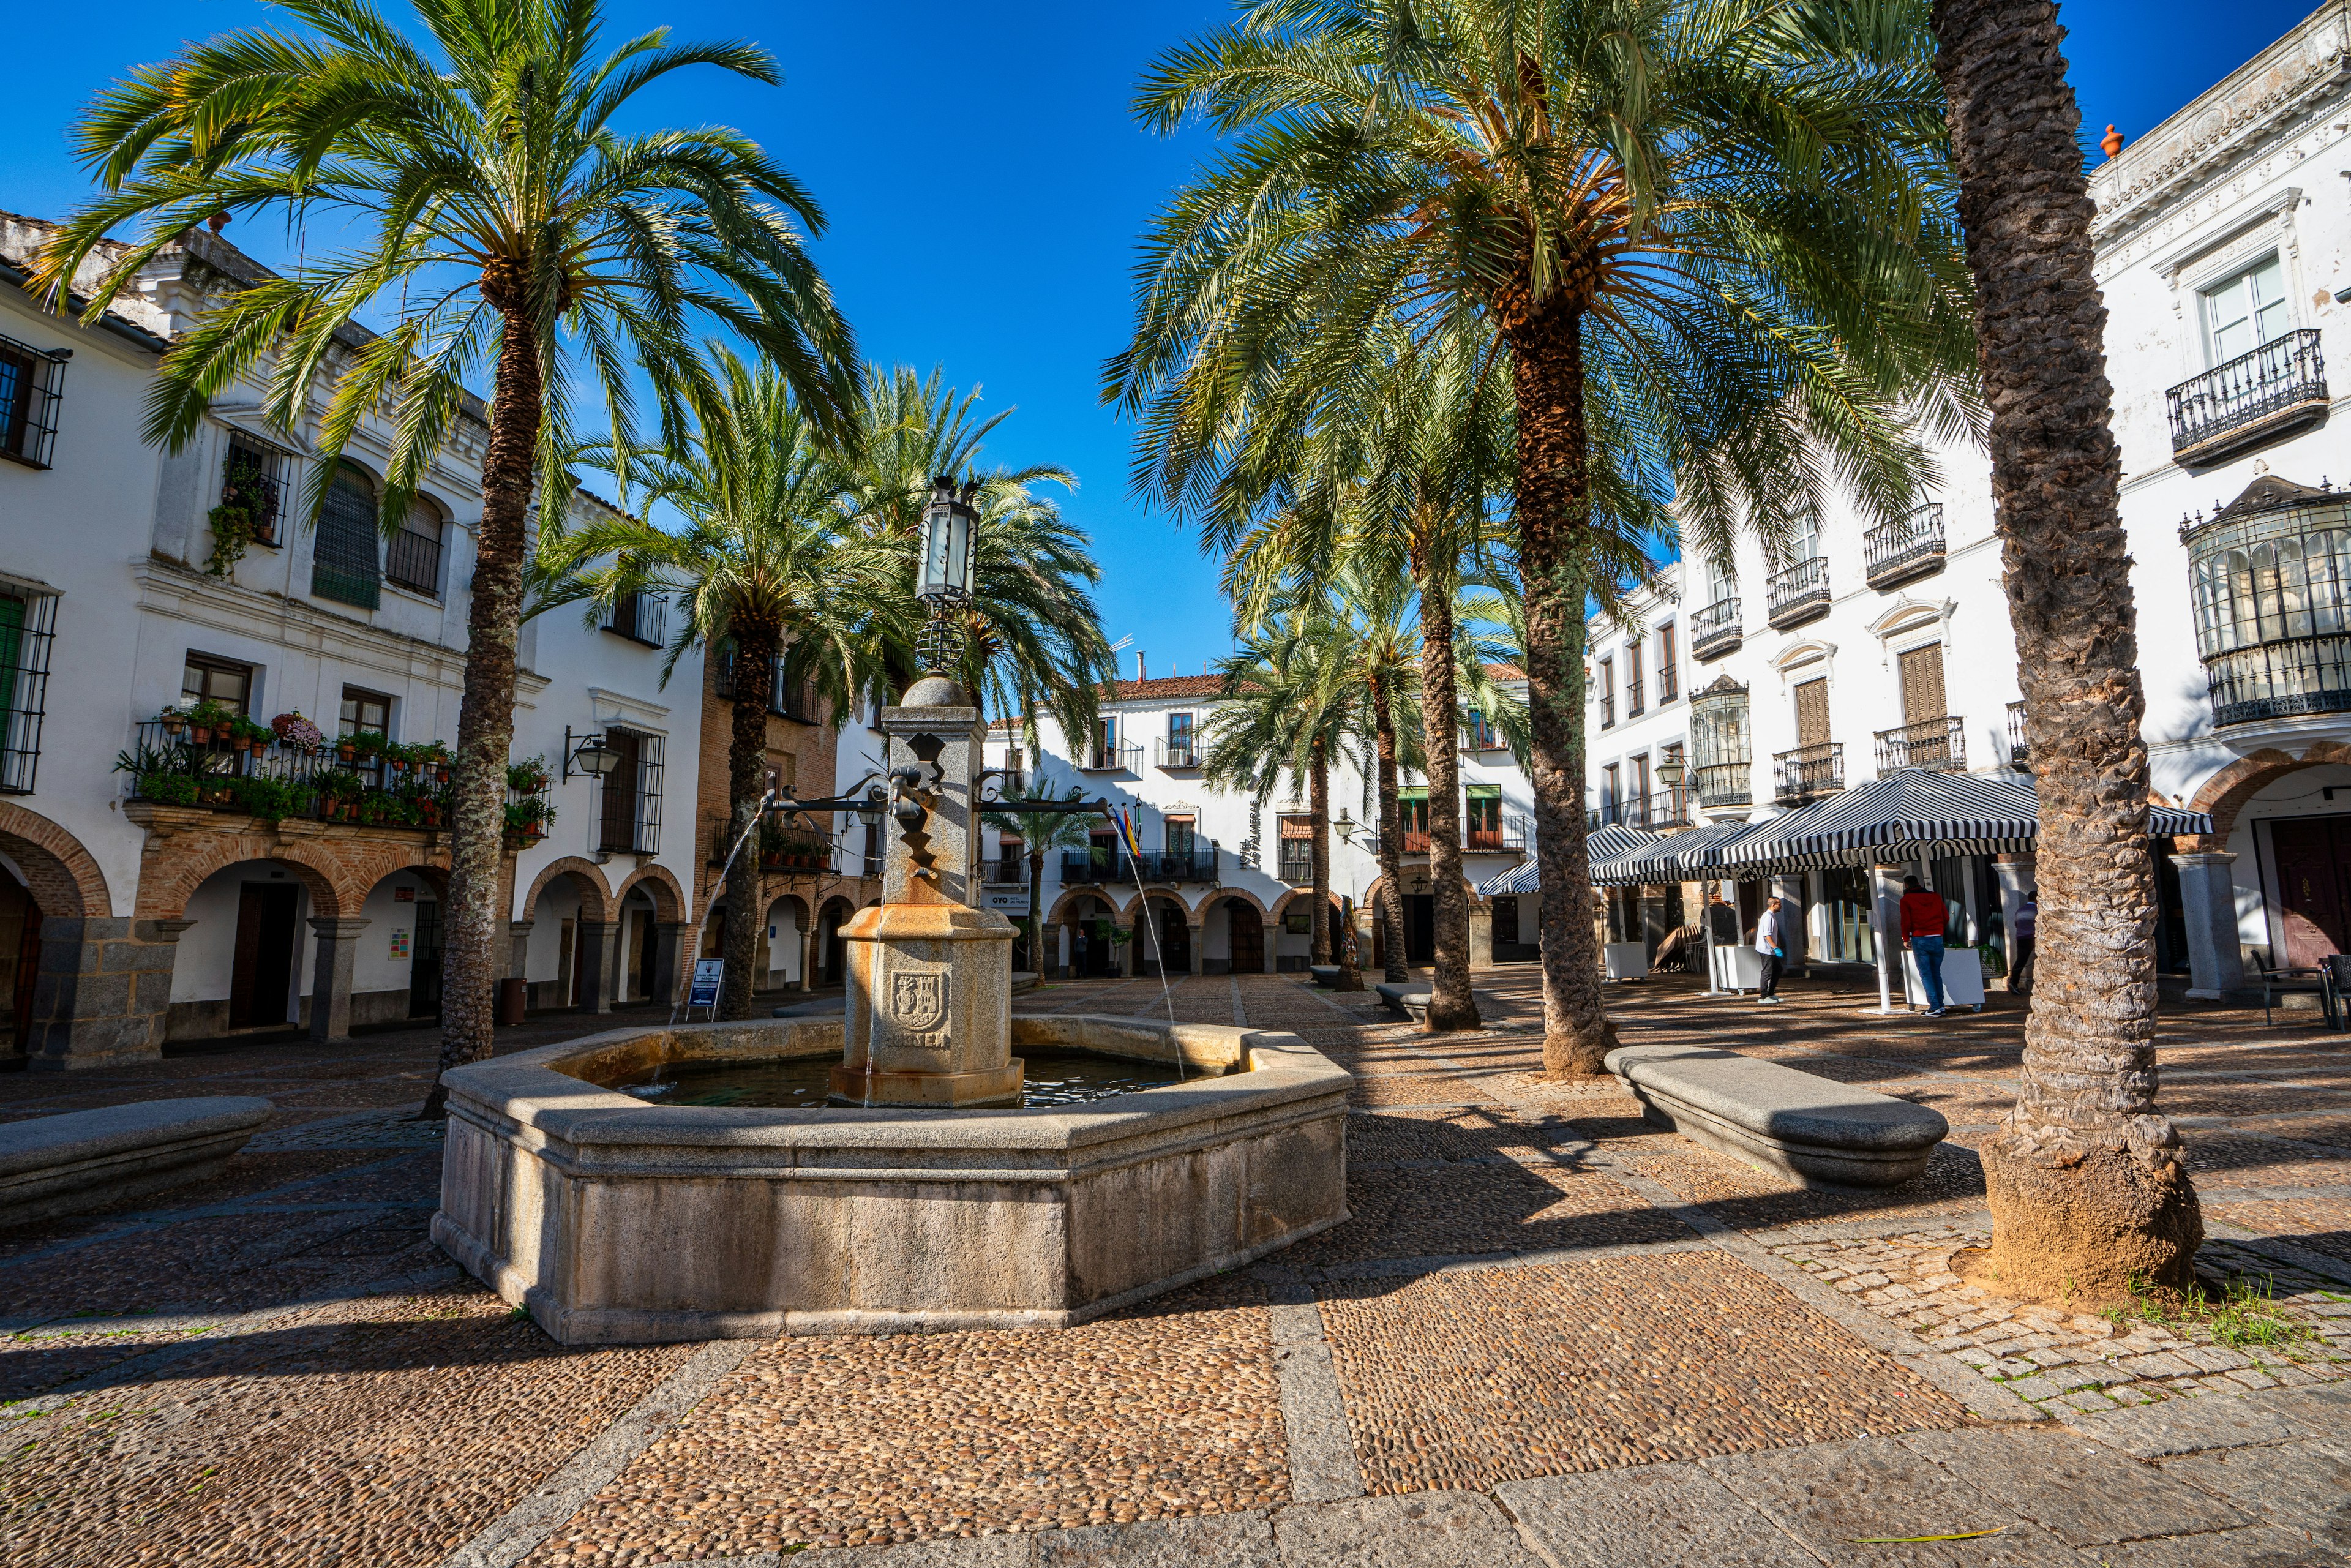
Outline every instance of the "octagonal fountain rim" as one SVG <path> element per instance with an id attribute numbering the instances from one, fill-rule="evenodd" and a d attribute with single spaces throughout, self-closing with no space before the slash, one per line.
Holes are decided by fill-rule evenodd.
<path id="1" fill-rule="evenodd" d="M 453 1069 L 444 1074 L 452 1113 L 538 1132 L 572 1146 L 665 1145 L 746 1150 L 875 1148 L 1066 1151 L 1128 1138 L 1145 1128 L 1161 1133 L 1325 1097 L 1352 1084 L 1352 1075 L 1290 1031 L 1088 1015 L 1014 1018 L 1013 1047 L 1092 1050 L 1138 1060 L 1182 1059 L 1211 1076 L 1142 1089 L 1076 1105 L 946 1109 L 845 1106 L 781 1107 L 667 1105 L 630 1095 L 583 1075 L 600 1070 L 615 1075 L 673 1063 L 838 1056 L 844 1028 L 840 1019 L 776 1019 L 621 1029 Z M 1103 1051 L 1109 1041 L 1140 1049 Z"/>

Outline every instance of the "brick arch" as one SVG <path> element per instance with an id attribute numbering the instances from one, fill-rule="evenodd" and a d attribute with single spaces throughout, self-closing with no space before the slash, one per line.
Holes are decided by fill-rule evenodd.
<path id="1" fill-rule="evenodd" d="M 2261 790 L 2289 774 L 2307 768 L 2327 765 L 2351 766 L 2351 746 L 2332 742 L 2319 742 L 2297 757 L 2282 750 L 2265 747 L 2238 758 L 2214 773 L 2198 789 L 2188 809 L 2210 813 L 2214 822 L 2210 835 L 2198 835 L 2197 851 L 2222 850 L 2234 829 L 2238 814 Z"/>
<path id="2" fill-rule="evenodd" d="M 779 894 L 768 901 L 767 907 L 770 913 L 778 905 L 789 904 L 793 906 L 795 913 L 795 928 L 804 934 L 810 931 L 812 915 L 808 901 L 799 894 L 787 892 Z"/>
<path id="3" fill-rule="evenodd" d="M 1098 889 L 1091 887 L 1066 889 L 1055 902 L 1047 918 L 1047 924 L 1061 925 L 1071 918 L 1070 908 L 1079 899 L 1091 899 L 1102 903 L 1108 908 L 1113 918 L 1117 918 L 1123 912 L 1113 901 L 1103 897 Z"/>
<path id="4" fill-rule="evenodd" d="M 689 904 L 683 889 L 673 873 L 659 864 L 649 864 L 640 868 L 624 881 L 612 895 L 612 902 L 617 908 L 632 891 L 643 888 L 653 904 L 658 920 L 673 922 L 684 920 Z"/>
<path id="5" fill-rule="evenodd" d="M 584 883 L 580 919 L 598 921 L 609 920 L 616 902 L 598 864 L 579 856 L 566 856 L 550 862 L 537 874 L 521 904 L 518 919 L 534 919 L 538 901 L 548 885 L 558 877 L 569 873 L 580 876 Z"/>
<path id="6" fill-rule="evenodd" d="M 25 874 L 28 890 L 44 915 L 61 918 L 108 917 L 113 914 L 111 899 L 102 873 L 92 856 L 73 834 L 42 815 L 0 800 L 0 852 L 6 852 Z"/>
<path id="7" fill-rule="evenodd" d="M 1297 888 L 1290 891 L 1276 901 L 1269 916 L 1277 921 L 1285 915 L 1290 903 L 1312 899 L 1311 888 Z M 1343 905 L 1338 894 L 1332 893 L 1328 895 L 1327 901 L 1333 913 L 1343 913 Z"/>
<path id="8" fill-rule="evenodd" d="M 1270 912 L 1264 903 L 1253 894 L 1239 886 L 1219 886 L 1209 891 L 1201 906 L 1203 912 L 1213 904 L 1228 900 L 1236 900 L 1252 907 L 1261 919 L 1269 917 Z"/>
<path id="9" fill-rule="evenodd" d="M 1171 884 L 1148 884 L 1137 894 L 1127 896 L 1121 902 L 1113 902 L 1113 908 L 1120 916 L 1132 918 L 1140 900 L 1163 899 L 1172 902 L 1185 911 L 1187 925 L 1196 923 L 1192 918 L 1194 912 L 1186 903 L 1181 891 Z"/>
<path id="10" fill-rule="evenodd" d="M 386 880 L 394 875 L 413 874 L 423 881 L 439 896 L 445 899 L 449 874 L 447 867 L 428 863 L 412 863 L 392 868 L 375 879 L 361 894 L 361 902 Z"/>
<path id="11" fill-rule="evenodd" d="M 404 846 L 386 846 L 387 852 L 375 856 L 342 852 L 319 841 L 303 839 L 283 840 L 263 832 L 159 836 L 151 832 L 142 850 L 142 868 L 138 902 L 138 915 L 150 919 L 180 919 L 197 889 L 215 873 L 242 863 L 257 862 L 282 865 L 292 871 L 310 894 L 312 915 L 326 918 L 356 916 L 369 890 L 385 874 L 404 868 L 410 858 Z"/>

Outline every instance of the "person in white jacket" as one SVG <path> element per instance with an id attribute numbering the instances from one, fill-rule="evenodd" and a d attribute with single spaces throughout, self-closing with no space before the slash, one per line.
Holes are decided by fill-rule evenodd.
<path id="1" fill-rule="evenodd" d="M 1777 1005 L 1782 1001 L 1775 990 L 1785 959 L 1785 954 L 1781 934 L 1782 900 L 1775 895 L 1770 899 L 1757 924 L 1755 935 L 1755 945 L 1761 957 L 1761 977 L 1758 990 L 1758 1005 Z"/>

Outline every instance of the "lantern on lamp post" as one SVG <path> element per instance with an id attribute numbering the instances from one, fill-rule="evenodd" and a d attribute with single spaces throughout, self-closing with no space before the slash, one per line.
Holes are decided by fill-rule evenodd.
<path id="1" fill-rule="evenodd" d="M 923 668 L 927 674 L 948 675 L 962 660 L 965 634 L 954 613 L 970 602 L 973 574 L 973 536 L 978 517 L 975 503 L 980 482 L 975 477 L 958 487 L 950 475 L 934 477 L 932 497 L 923 512 L 915 595 L 927 608 L 930 615 L 917 638 L 916 651 Z"/>

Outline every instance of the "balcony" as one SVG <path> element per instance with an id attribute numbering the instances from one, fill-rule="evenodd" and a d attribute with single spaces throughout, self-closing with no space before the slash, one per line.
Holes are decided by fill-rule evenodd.
<path id="1" fill-rule="evenodd" d="M 1214 883 L 1218 881 L 1218 852 L 1212 846 L 1187 851 L 1148 852 L 1137 857 L 1120 851 L 1064 852 L 1061 881 L 1066 884 L 1132 886 L 1135 882 Z M 1026 883 L 1025 868 L 1019 880 Z"/>
<path id="2" fill-rule="evenodd" d="M 2168 390 L 2166 398 L 2175 461 L 2191 469 L 2211 466 L 2243 454 L 2247 450 L 2323 421 L 2329 401 L 2318 329 L 2307 329 L 2289 332 L 2241 356 Z"/>
<path id="3" fill-rule="evenodd" d="M 2007 704 L 2006 717 L 2009 760 L 2011 766 L 2021 768 L 2030 767 L 2030 748 L 2025 731 L 2025 704 L 2019 701 Z"/>
<path id="4" fill-rule="evenodd" d="M 435 831 L 447 827 L 451 807 L 448 758 L 438 744 L 400 747 L 376 737 L 346 737 L 306 747 L 282 742 L 266 727 L 241 717 L 214 727 L 175 716 L 135 725 L 131 747 L 119 757 L 116 770 L 130 775 L 126 796 L 134 802 L 247 815 L 268 821 L 294 819 Z M 508 827 L 536 841 L 555 814 L 547 802 L 548 781 L 543 773 L 522 777 L 528 768 L 509 768 Z"/>
<path id="5" fill-rule="evenodd" d="M 1868 529 L 1865 537 L 1865 580 L 1873 589 L 1886 590 L 1941 571 L 1946 559 L 1945 528 L 1942 504 L 1935 503 L 1919 507 L 1902 519 Z"/>
<path id="6" fill-rule="evenodd" d="M 1613 727 L 1616 722 L 1615 696 L 1613 689 L 1604 686 L 1599 695 L 1599 727 L 1604 729 Z"/>
<path id="7" fill-rule="evenodd" d="M 1816 556 L 1796 562 L 1767 579 L 1767 621 L 1774 629 L 1789 629 L 1826 614 L 1831 606 L 1827 558 Z"/>
<path id="8" fill-rule="evenodd" d="M 983 857 L 980 862 L 980 878 L 985 886 L 1026 886 L 1029 875 L 1026 852 L 1015 852 L 1001 854 L 996 857 Z"/>
<path id="9" fill-rule="evenodd" d="M 1310 884 L 1312 880 L 1311 841 L 1303 840 L 1283 840 L 1279 856 L 1279 881 L 1295 886 Z"/>
<path id="10" fill-rule="evenodd" d="M 1821 797 L 1842 791 L 1845 787 L 1842 742 L 1823 742 L 1773 754 L 1774 803 L 1784 806 L 1802 805 Z"/>
<path id="11" fill-rule="evenodd" d="M 1625 685 L 1625 711 L 1627 718 L 1640 716 L 1646 710 L 1645 684 L 1638 675 L 1628 676 Z"/>
<path id="12" fill-rule="evenodd" d="M 1082 771 L 1139 773 L 1141 768 L 1142 747 L 1132 743 L 1114 743 L 1107 746 L 1097 746 L 1081 758 L 1079 765 Z"/>
<path id="13" fill-rule="evenodd" d="M 1479 854 L 1506 854 L 1523 857 L 1526 848 L 1526 839 L 1523 828 L 1514 830 L 1498 827 L 1490 829 L 1470 829 L 1464 834 L 1464 853 Z"/>
<path id="14" fill-rule="evenodd" d="M 619 600 L 613 606 L 603 627 L 626 639 L 653 647 L 664 647 L 666 642 L 666 599 L 659 594 L 631 593 Z"/>
<path id="15" fill-rule="evenodd" d="M 1904 768 L 1939 772 L 1966 772 L 1964 720 L 1955 716 L 1939 716 L 1875 733 L 1877 772 L 1881 776 Z"/>
<path id="16" fill-rule="evenodd" d="M 2182 528 L 2190 558 L 2199 653 L 2205 666 L 2214 723 L 2219 728 L 2351 711 L 2351 493 L 2304 486 L 2266 475 L 2210 519 Z"/>
<path id="17" fill-rule="evenodd" d="M 1696 611 L 1690 617 L 1690 642 L 1692 656 L 1701 660 L 1718 659 L 1740 649 L 1744 638 L 1740 601 L 1735 596 L 1718 601 Z"/>
<path id="18" fill-rule="evenodd" d="M 1696 802 L 1699 807 L 1709 809 L 1752 805 L 1751 762 L 1743 761 L 1693 768 Z"/>
<path id="19" fill-rule="evenodd" d="M 1199 768 L 1202 765 L 1200 755 L 1195 744 L 1187 737 L 1182 739 L 1162 738 L 1155 742 L 1157 766 L 1164 770 L 1187 770 Z"/>
<path id="20" fill-rule="evenodd" d="M 386 546 L 384 580 L 426 598 L 439 598 L 443 545 L 440 538 L 403 528 L 391 535 Z"/>

